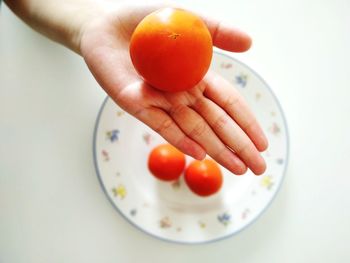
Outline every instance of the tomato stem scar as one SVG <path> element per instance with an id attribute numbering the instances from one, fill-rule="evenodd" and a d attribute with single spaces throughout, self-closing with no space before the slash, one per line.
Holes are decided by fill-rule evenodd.
<path id="1" fill-rule="evenodd" d="M 172 33 L 168 36 L 171 38 L 175 39 L 181 35 L 177 33 Z"/>

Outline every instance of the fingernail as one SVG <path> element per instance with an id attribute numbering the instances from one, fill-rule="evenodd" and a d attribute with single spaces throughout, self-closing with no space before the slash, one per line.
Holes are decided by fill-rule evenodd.
<path id="1" fill-rule="evenodd" d="M 235 170 L 235 174 L 238 176 L 240 176 L 244 175 L 247 171 L 247 167 L 244 165 L 245 166 L 240 166 L 239 168 Z"/>
<path id="2" fill-rule="evenodd" d="M 204 150 L 200 149 L 200 150 L 195 152 L 192 156 L 194 158 L 198 160 L 202 160 L 205 159 L 206 155 L 206 152 Z"/>
<path id="3" fill-rule="evenodd" d="M 189 155 L 195 159 L 199 160 L 203 160 L 206 156 L 206 152 L 203 148 L 196 144 L 192 144 L 192 143 L 187 145 L 187 151 Z"/>
<path id="4" fill-rule="evenodd" d="M 264 159 L 260 156 L 260 157 L 257 163 L 261 163 L 260 164 L 258 168 L 259 169 L 256 169 L 252 170 L 255 175 L 259 176 L 263 174 L 264 173 L 265 173 L 267 166 L 266 168 L 266 163 Z"/>
<path id="5" fill-rule="evenodd" d="M 268 140 L 266 136 L 263 132 L 261 132 L 260 139 L 259 149 L 257 149 L 261 152 L 265 151 L 268 147 Z"/>
<path id="6" fill-rule="evenodd" d="M 241 175 L 245 174 L 247 170 L 247 167 L 241 159 L 237 156 L 233 154 L 231 156 L 231 162 L 232 166 L 230 170 L 236 175 L 240 176 Z"/>

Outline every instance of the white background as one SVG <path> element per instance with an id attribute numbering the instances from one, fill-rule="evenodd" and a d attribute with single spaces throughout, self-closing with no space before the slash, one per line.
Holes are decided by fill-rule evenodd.
<path id="1" fill-rule="evenodd" d="M 80 57 L 34 32 L 18 19 L 3 5 L 0 16 L 0 263 L 81 262 L 307 262 L 350 262 L 350 171 L 350 105 L 348 101 L 350 94 L 350 0 L 279 1 L 267 0 L 263 1 L 243 0 L 217 1 L 183 1 L 202 11 L 223 19 L 249 32 L 255 40 L 250 52 L 234 56 L 255 69 L 271 86 L 280 100 L 286 114 L 291 136 L 290 162 L 286 179 L 274 203 L 258 221 L 237 236 L 213 244 L 189 246 L 166 243 L 148 236 L 131 226 L 111 206 L 101 189 L 94 171 L 92 155 L 92 138 L 95 119 L 105 95 L 96 83 Z"/>

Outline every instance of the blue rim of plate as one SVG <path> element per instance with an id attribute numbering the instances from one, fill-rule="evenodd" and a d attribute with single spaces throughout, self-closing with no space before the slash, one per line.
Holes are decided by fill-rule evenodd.
<path id="1" fill-rule="evenodd" d="M 262 210 L 250 222 L 239 229 L 233 232 L 218 238 L 211 239 L 206 241 L 192 242 L 178 241 L 161 237 L 152 233 L 141 227 L 127 218 L 124 214 L 113 201 L 108 194 L 106 189 L 102 181 L 102 179 L 97 162 L 96 149 L 96 144 L 97 132 L 99 125 L 101 116 L 105 106 L 109 98 L 109 95 L 105 98 L 99 110 L 96 120 L 94 128 L 93 139 L 93 155 L 95 170 L 101 187 L 108 200 L 111 204 L 126 221 L 136 228 L 140 230 L 148 235 L 160 240 L 171 243 L 186 245 L 197 245 L 213 243 L 219 241 L 227 239 L 237 234 L 246 229 L 255 223 L 266 211 L 270 206 L 275 199 L 281 188 L 283 182 L 285 178 L 289 162 L 289 152 L 290 148 L 289 131 L 287 123 L 284 112 L 279 101 L 277 97 L 271 88 L 263 78 L 254 70 L 248 66 L 246 64 L 231 56 L 221 52 L 215 50 L 214 53 L 228 58 L 247 68 L 258 78 L 264 83 L 267 89 L 275 100 L 278 107 L 281 113 L 283 123 L 285 127 L 286 137 L 286 160 L 284 168 L 279 183 L 275 192 Z"/>

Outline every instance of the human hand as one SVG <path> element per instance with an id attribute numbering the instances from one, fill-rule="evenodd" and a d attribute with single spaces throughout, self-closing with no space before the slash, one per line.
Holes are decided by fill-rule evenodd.
<path id="1" fill-rule="evenodd" d="M 152 87 L 143 81 L 133 67 L 129 53 L 129 41 L 134 29 L 144 16 L 164 6 L 156 5 L 151 6 L 138 5 L 136 6 L 111 6 L 109 11 L 87 23 L 81 33 L 80 46 L 80 51 L 93 75 L 102 87 L 115 102 L 126 111 L 153 129 L 169 142 L 185 153 L 197 159 L 203 159 L 207 154 L 235 174 L 244 174 L 249 167 L 255 174 L 261 174 L 266 170 L 266 165 L 259 152 L 267 148 L 267 140 L 255 118 L 248 106 L 236 89 L 225 80 L 213 72 L 209 72 L 200 83 L 188 91 L 173 93 L 163 92 Z M 202 17 L 212 35 L 213 43 L 216 47 L 233 52 L 242 52 L 250 48 L 251 40 L 246 34 L 207 17 Z"/>

